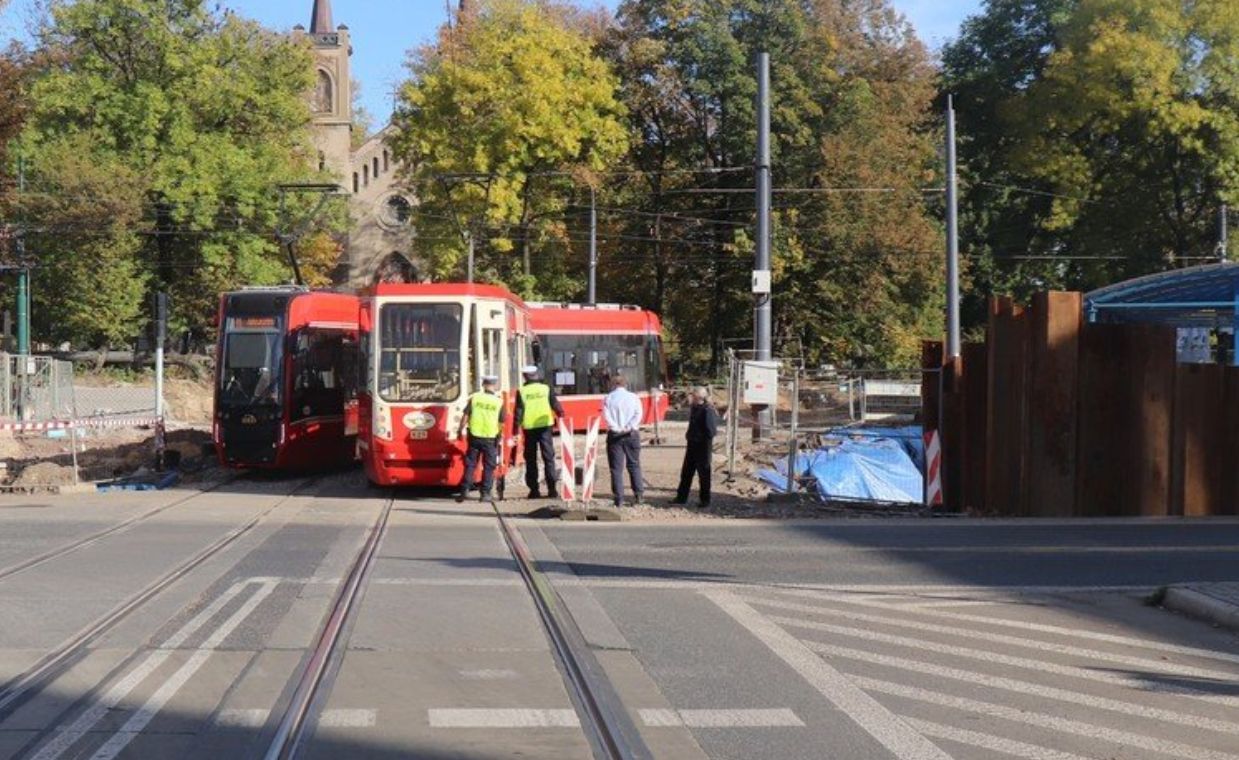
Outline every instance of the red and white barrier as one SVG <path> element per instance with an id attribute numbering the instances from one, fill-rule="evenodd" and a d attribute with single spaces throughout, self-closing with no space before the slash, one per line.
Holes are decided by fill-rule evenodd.
<path id="1" fill-rule="evenodd" d="M 160 420 L 154 417 L 108 417 L 106 418 L 86 418 L 73 421 L 69 420 L 41 422 L 0 422 L 0 432 L 41 432 L 59 430 L 67 430 L 73 428 L 93 428 L 91 429 L 154 427 L 158 425 Z"/>
<path id="2" fill-rule="evenodd" d="M 592 501 L 597 467 L 598 447 L 601 419 L 595 416 L 590 422 L 585 440 L 585 446 L 583 471 L 582 502 L 588 504 Z"/>
<path id="3" fill-rule="evenodd" d="M 938 507 L 943 505 L 944 501 L 941 476 L 942 454 L 939 432 L 935 430 L 931 430 L 924 433 L 926 460 L 925 505 L 932 507 Z"/>
<path id="4" fill-rule="evenodd" d="M 560 418 L 559 425 L 561 448 L 561 456 L 562 468 L 559 480 L 560 499 L 567 504 L 575 501 L 575 449 L 571 425 L 567 424 L 566 419 Z"/>

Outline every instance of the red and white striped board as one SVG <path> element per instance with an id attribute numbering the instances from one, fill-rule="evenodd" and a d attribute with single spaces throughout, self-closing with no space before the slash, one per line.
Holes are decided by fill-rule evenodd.
<path id="1" fill-rule="evenodd" d="M 600 417 L 594 417 L 590 421 L 585 441 L 585 449 L 583 463 L 583 483 L 582 502 L 588 505 L 592 501 L 597 467 L 598 444 L 601 421 Z"/>
<path id="2" fill-rule="evenodd" d="M 159 418 L 133 417 L 109 417 L 107 418 L 85 418 L 74 421 L 70 420 L 39 422 L 0 422 L 0 432 L 41 432 L 59 430 L 66 430 L 72 428 L 128 428 L 151 427 L 157 426 L 160 422 Z"/>
<path id="3" fill-rule="evenodd" d="M 575 450 L 572 431 L 572 427 L 564 418 L 558 420 L 560 433 L 562 470 L 559 482 L 560 497 L 563 502 L 568 503 L 575 501 Z"/>
<path id="4" fill-rule="evenodd" d="M 934 430 L 924 432 L 926 459 L 925 505 L 932 507 L 938 507 L 944 504 L 941 475 L 942 453 L 939 432 Z"/>

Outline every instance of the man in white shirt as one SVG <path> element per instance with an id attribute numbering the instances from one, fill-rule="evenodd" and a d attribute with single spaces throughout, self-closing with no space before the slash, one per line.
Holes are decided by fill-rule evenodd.
<path id="1" fill-rule="evenodd" d="M 643 503 L 644 484 L 640 460 L 640 427 L 644 414 L 640 399 L 626 388 L 626 379 L 619 373 L 612 377 L 613 390 L 603 401 L 603 415 L 608 428 L 606 442 L 607 458 L 610 471 L 614 506 L 621 507 L 623 500 L 623 473 L 626 468 L 635 498 L 635 504 Z"/>

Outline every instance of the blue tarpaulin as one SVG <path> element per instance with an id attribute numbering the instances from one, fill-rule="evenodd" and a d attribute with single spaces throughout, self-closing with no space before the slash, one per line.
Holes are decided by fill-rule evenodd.
<path id="1" fill-rule="evenodd" d="M 837 445 L 798 455 L 796 463 L 796 477 L 801 478 L 811 477 L 816 481 L 818 493 L 824 500 L 847 499 L 903 503 L 921 503 L 923 499 L 923 475 L 912 455 L 918 454 L 923 461 L 923 444 L 918 428 L 903 428 L 899 437 L 877 437 L 875 429 L 865 429 L 863 437 L 850 437 Z M 758 471 L 758 477 L 780 491 L 786 488 L 787 460 L 775 463 L 775 469 Z M 849 437 L 859 431 L 848 431 Z"/>

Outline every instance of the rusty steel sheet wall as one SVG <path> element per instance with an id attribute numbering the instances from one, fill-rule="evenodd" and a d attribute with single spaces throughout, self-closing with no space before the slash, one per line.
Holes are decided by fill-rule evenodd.
<path id="1" fill-rule="evenodd" d="M 1027 472 L 1028 502 L 1030 513 L 1037 516 L 1069 516 L 1075 514 L 1080 338 L 1083 322 L 1083 299 L 1081 293 L 1045 292 L 1036 295 L 1030 312 L 1032 321 L 1031 357 L 1027 387 L 1029 392 Z"/>
<path id="2" fill-rule="evenodd" d="M 987 439 L 990 447 L 988 460 L 986 490 L 986 510 L 1002 515 L 1019 516 L 1031 514 L 1027 498 L 1028 387 L 1030 354 L 1031 322 L 1027 311 L 1009 298 L 1000 298 L 992 300 L 989 321 L 989 372 Z"/>

